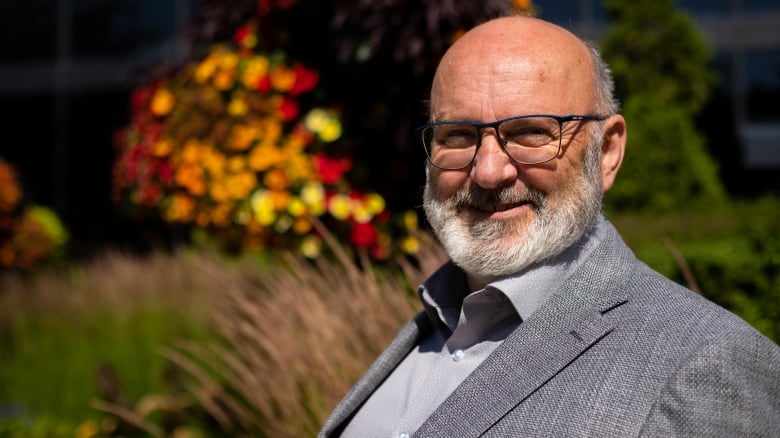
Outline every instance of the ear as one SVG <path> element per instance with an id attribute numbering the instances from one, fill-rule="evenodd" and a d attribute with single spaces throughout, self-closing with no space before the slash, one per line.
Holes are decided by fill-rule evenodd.
<path id="1" fill-rule="evenodd" d="M 601 159 L 602 185 L 605 192 L 611 188 L 614 182 L 623 159 L 627 136 L 625 120 L 622 115 L 613 115 L 604 122 L 603 141 L 601 148 Z"/>

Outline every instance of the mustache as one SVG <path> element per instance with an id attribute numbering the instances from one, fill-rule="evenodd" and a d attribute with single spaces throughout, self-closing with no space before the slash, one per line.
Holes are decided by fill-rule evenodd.
<path id="1" fill-rule="evenodd" d="M 530 203 L 539 208 L 545 207 L 546 196 L 539 190 L 532 187 L 503 187 L 495 189 L 484 189 L 477 186 L 473 186 L 468 188 L 464 188 L 456 192 L 451 199 L 452 204 L 458 209 L 461 209 L 469 207 L 484 210 L 490 209 L 497 205 L 510 205 L 515 204 Z"/>

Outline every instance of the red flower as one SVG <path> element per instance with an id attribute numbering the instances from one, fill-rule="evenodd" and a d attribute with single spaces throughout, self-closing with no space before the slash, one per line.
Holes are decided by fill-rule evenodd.
<path id="1" fill-rule="evenodd" d="M 146 106 L 151 98 L 152 96 L 152 90 L 148 87 L 142 87 L 133 91 L 130 98 L 131 106 L 134 111 L 136 111 Z"/>
<path id="2" fill-rule="evenodd" d="M 272 87 L 270 76 L 271 75 L 264 75 L 258 82 L 256 86 L 257 90 L 261 92 L 262 93 L 269 93 Z"/>
<path id="3" fill-rule="evenodd" d="M 282 101 L 278 109 L 281 118 L 285 121 L 289 121 L 294 120 L 297 116 L 299 112 L 299 107 L 298 103 L 293 100 L 284 98 Z"/>
<path id="4" fill-rule="evenodd" d="M 326 184 L 332 184 L 341 179 L 345 172 L 347 172 L 351 167 L 351 160 L 344 158 L 332 158 L 328 157 L 323 154 L 318 154 L 315 158 L 316 168 L 321 181 Z"/>
<path id="5" fill-rule="evenodd" d="M 390 249 L 384 246 L 376 245 L 372 245 L 369 249 L 370 255 L 376 260 L 384 260 L 390 257 Z"/>
<path id="6" fill-rule="evenodd" d="M 173 172 L 172 167 L 168 161 L 164 161 L 160 160 L 157 166 L 157 172 L 160 179 L 164 184 L 169 185 L 173 182 Z"/>
<path id="7" fill-rule="evenodd" d="M 271 0 L 258 0 L 257 6 L 259 15 L 266 15 L 272 11 L 273 10 L 273 6 Z"/>
<path id="8" fill-rule="evenodd" d="M 233 37 L 236 44 L 242 48 L 252 48 L 256 45 L 257 41 L 254 28 L 251 24 L 247 24 L 238 28 Z"/>
<path id="9" fill-rule="evenodd" d="M 289 92 L 293 96 L 313 90 L 316 86 L 320 77 L 317 72 L 309 69 L 299 64 L 292 66 L 295 73 L 295 82 Z"/>
<path id="10" fill-rule="evenodd" d="M 361 247 L 368 247 L 376 242 L 378 235 L 377 231 L 373 224 L 369 223 L 356 223 L 352 228 L 350 234 L 350 241 L 355 245 Z"/>

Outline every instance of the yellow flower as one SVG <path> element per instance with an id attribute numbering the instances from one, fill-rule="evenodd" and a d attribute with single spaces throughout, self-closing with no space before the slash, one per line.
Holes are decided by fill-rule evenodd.
<path id="1" fill-rule="evenodd" d="M 263 226 L 267 226 L 273 223 L 276 219 L 276 213 L 274 209 L 273 202 L 271 198 L 266 190 L 258 190 L 251 196 L 250 203 L 255 220 Z"/>
<path id="2" fill-rule="evenodd" d="M 400 246 L 402 250 L 408 254 L 413 254 L 418 252 L 420 248 L 420 243 L 418 239 L 412 236 L 408 236 L 403 238 Z"/>
<path id="3" fill-rule="evenodd" d="M 195 81 L 200 84 L 205 83 L 209 79 L 216 69 L 217 65 L 213 57 L 209 56 L 200 63 L 196 68 L 194 74 Z"/>
<path id="4" fill-rule="evenodd" d="M 325 190 L 321 183 L 308 183 L 301 188 L 300 198 L 308 208 L 310 213 L 315 216 L 320 216 L 326 211 L 325 202 Z"/>
<path id="5" fill-rule="evenodd" d="M 410 210 L 403 213 L 402 220 L 404 225 L 407 230 L 416 230 L 418 227 L 418 218 L 417 214 L 413 211 Z"/>
<path id="6" fill-rule="evenodd" d="M 332 142 L 340 138 L 342 131 L 341 123 L 338 119 L 332 118 L 328 122 L 319 133 L 318 136 L 323 142 Z"/>
<path id="7" fill-rule="evenodd" d="M 175 102 L 175 96 L 166 88 L 159 88 L 152 98 L 150 105 L 150 111 L 157 116 L 163 116 L 168 114 L 173 109 Z"/>
<path id="8" fill-rule="evenodd" d="M 328 142 L 332 142 L 340 138 L 342 131 L 341 123 L 340 121 L 334 112 L 325 110 L 320 108 L 316 108 L 311 110 L 304 119 L 304 126 L 319 137 L 321 141 Z"/>
<path id="9" fill-rule="evenodd" d="M 239 62 L 239 58 L 237 54 L 231 51 L 223 50 L 218 53 L 217 60 L 221 69 L 228 70 L 234 70 L 238 66 Z"/>
<path id="10" fill-rule="evenodd" d="M 325 196 L 325 191 L 323 185 L 319 183 L 307 183 L 301 190 L 301 199 L 308 205 L 312 205 L 323 201 Z"/>
<path id="11" fill-rule="evenodd" d="M 300 246 L 300 250 L 303 255 L 308 258 L 316 258 L 321 254 L 322 242 L 318 237 L 309 235 L 303 238 Z"/>
<path id="12" fill-rule="evenodd" d="M 306 212 L 306 205 L 300 198 L 296 197 L 291 197 L 291 198 L 287 206 L 287 211 L 294 217 L 298 217 L 302 215 Z"/>
<path id="13" fill-rule="evenodd" d="M 247 114 L 249 110 L 248 104 L 244 98 L 240 96 L 234 96 L 229 103 L 227 109 L 228 113 L 233 116 L 243 116 Z"/>
<path id="14" fill-rule="evenodd" d="M 269 62 L 267 58 L 256 54 L 246 61 L 245 67 L 241 78 L 244 85 L 250 89 L 255 89 L 262 78 L 268 73 Z"/>
<path id="15" fill-rule="evenodd" d="M 319 133 L 325 126 L 328 122 L 329 117 L 327 112 L 323 109 L 319 108 L 315 108 L 310 111 L 306 116 L 304 120 L 304 126 L 310 131 L 315 133 Z"/>
<path id="16" fill-rule="evenodd" d="M 345 195 L 337 194 L 332 197 L 328 205 L 328 211 L 331 215 L 337 219 L 342 220 L 349 218 L 351 207 L 351 201 L 349 197 Z"/>
<path id="17" fill-rule="evenodd" d="M 359 223 L 365 223 L 370 222 L 373 217 L 372 213 L 366 204 L 362 203 L 353 203 L 352 214 L 355 221 Z"/>
<path id="18" fill-rule="evenodd" d="M 385 201 L 381 195 L 374 193 L 367 195 L 366 203 L 369 210 L 374 214 L 380 213 L 385 210 L 386 205 Z"/>

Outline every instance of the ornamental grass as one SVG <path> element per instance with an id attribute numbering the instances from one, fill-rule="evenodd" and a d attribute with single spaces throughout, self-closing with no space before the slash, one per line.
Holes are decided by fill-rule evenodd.
<path id="1" fill-rule="evenodd" d="M 443 261 L 443 252 L 426 233 L 415 236 L 421 244 L 418 254 L 391 264 L 372 264 L 370 254 L 350 251 L 322 229 L 334 256 L 313 260 L 289 250 L 272 257 L 226 257 L 223 253 L 189 249 L 170 253 L 158 252 L 142 257 L 112 251 L 82 265 L 64 270 L 50 270 L 27 276 L 6 274 L 0 277 L 0 336 L 9 342 L 0 345 L 4 360 L 0 367 L 0 433 L 32 434 L 32 424 L 46 436 L 102 436 L 262 436 L 291 437 L 314 436 L 330 411 L 388 343 L 399 328 L 419 307 L 414 291 L 416 284 Z"/>
<path id="2" fill-rule="evenodd" d="M 418 310 L 419 304 L 414 292 L 418 283 L 445 260 L 445 254 L 432 238 L 422 235 L 418 238 L 425 243 L 415 259 L 401 260 L 397 269 L 375 269 L 365 253 L 352 258 L 330 235 L 329 243 L 334 251 L 335 258 L 311 260 L 289 253 L 283 256 L 274 270 L 245 271 L 243 276 L 226 276 L 210 266 L 203 266 L 202 272 L 218 281 L 220 293 L 213 296 L 213 315 L 216 328 L 225 341 L 225 345 L 207 347 L 190 343 L 178 344 L 164 350 L 164 355 L 190 374 L 192 391 L 225 430 L 259 432 L 268 436 L 293 437 L 314 436 L 330 411 L 390 341 L 399 328 Z"/>

